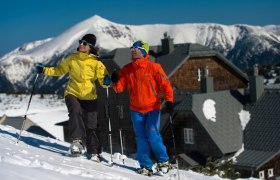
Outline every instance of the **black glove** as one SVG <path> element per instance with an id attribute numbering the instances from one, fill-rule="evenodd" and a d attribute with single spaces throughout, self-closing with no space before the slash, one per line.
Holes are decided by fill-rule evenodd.
<path id="1" fill-rule="evenodd" d="M 168 113 L 172 113 L 173 111 L 173 103 L 169 101 L 167 101 L 165 102 L 166 110 Z"/>
<path id="2" fill-rule="evenodd" d="M 44 64 L 43 66 L 40 62 L 39 64 L 36 64 L 36 68 L 35 69 L 36 73 L 42 74 L 44 70 Z"/>
<path id="3" fill-rule="evenodd" d="M 118 74 L 115 70 L 111 75 L 111 80 L 113 83 L 117 83 L 119 79 Z"/>

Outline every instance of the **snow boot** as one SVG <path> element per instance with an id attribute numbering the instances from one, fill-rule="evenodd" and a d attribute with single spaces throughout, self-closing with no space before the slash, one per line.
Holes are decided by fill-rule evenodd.
<path id="1" fill-rule="evenodd" d="M 158 163 L 156 167 L 156 169 L 159 173 L 160 172 L 164 174 L 168 173 L 171 168 L 172 170 L 172 165 L 168 162 L 170 161 L 166 161 L 164 162 Z"/>
<path id="2" fill-rule="evenodd" d="M 137 173 L 140 174 L 148 176 L 152 176 L 153 174 L 153 170 L 149 168 L 144 168 L 146 167 L 137 169 Z"/>
<path id="3" fill-rule="evenodd" d="M 82 143 L 82 141 L 80 140 L 73 140 L 73 142 L 70 146 L 70 151 L 72 155 L 79 155 L 84 153 L 84 149 Z"/>
<path id="4" fill-rule="evenodd" d="M 101 160 L 100 156 L 97 154 L 91 154 L 90 160 L 96 162 L 98 162 L 98 164 Z"/>

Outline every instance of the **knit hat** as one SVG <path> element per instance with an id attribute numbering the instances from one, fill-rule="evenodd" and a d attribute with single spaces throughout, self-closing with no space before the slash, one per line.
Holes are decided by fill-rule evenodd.
<path id="1" fill-rule="evenodd" d="M 145 57 L 149 52 L 149 45 L 141 40 L 137 40 L 139 41 L 134 42 L 131 48 L 138 48 Z"/>
<path id="2" fill-rule="evenodd" d="M 95 46 L 96 42 L 96 36 L 92 34 L 87 34 L 83 36 L 82 40 L 83 40 L 91 44 L 93 48 Z"/>

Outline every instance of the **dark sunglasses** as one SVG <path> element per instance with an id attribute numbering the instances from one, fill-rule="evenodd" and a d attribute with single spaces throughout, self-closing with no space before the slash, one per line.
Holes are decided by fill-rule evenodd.
<path id="1" fill-rule="evenodd" d="M 81 44 L 85 46 L 87 46 L 88 45 L 93 47 L 93 45 L 92 44 L 87 42 L 88 41 L 83 40 L 79 40 L 79 44 Z"/>
<path id="2" fill-rule="evenodd" d="M 146 50 L 144 48 L 135 46 L 131 46 L 133 47 L 130 47 L 131 52 L 132 51 L 136 49 L 142 50 L 140 49 Z"/>

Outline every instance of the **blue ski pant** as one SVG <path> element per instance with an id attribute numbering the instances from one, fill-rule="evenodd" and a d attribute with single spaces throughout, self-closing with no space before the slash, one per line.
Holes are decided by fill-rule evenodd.
<path id="1" fill-rule="evenodd" d="M 151 159 L 151 155 L 150 151 L 151 149 L 155 157 L 158 162 L 164 162 L 169 160 L 169 158 L 167 154 L 166 148 L 163 144 L 161 135 L 159 131 L 160 129 L 160 111 L 158 110 L 151 111 L 143 114 L 143 113 L 138 112 L 131 110 L 131 119 L 132 119 L 135 136 L 137 147 L 137 158 L 139 162 L 141 168 L 145 167 L 148 168 L 152 168 L 153 163 Z"/>

